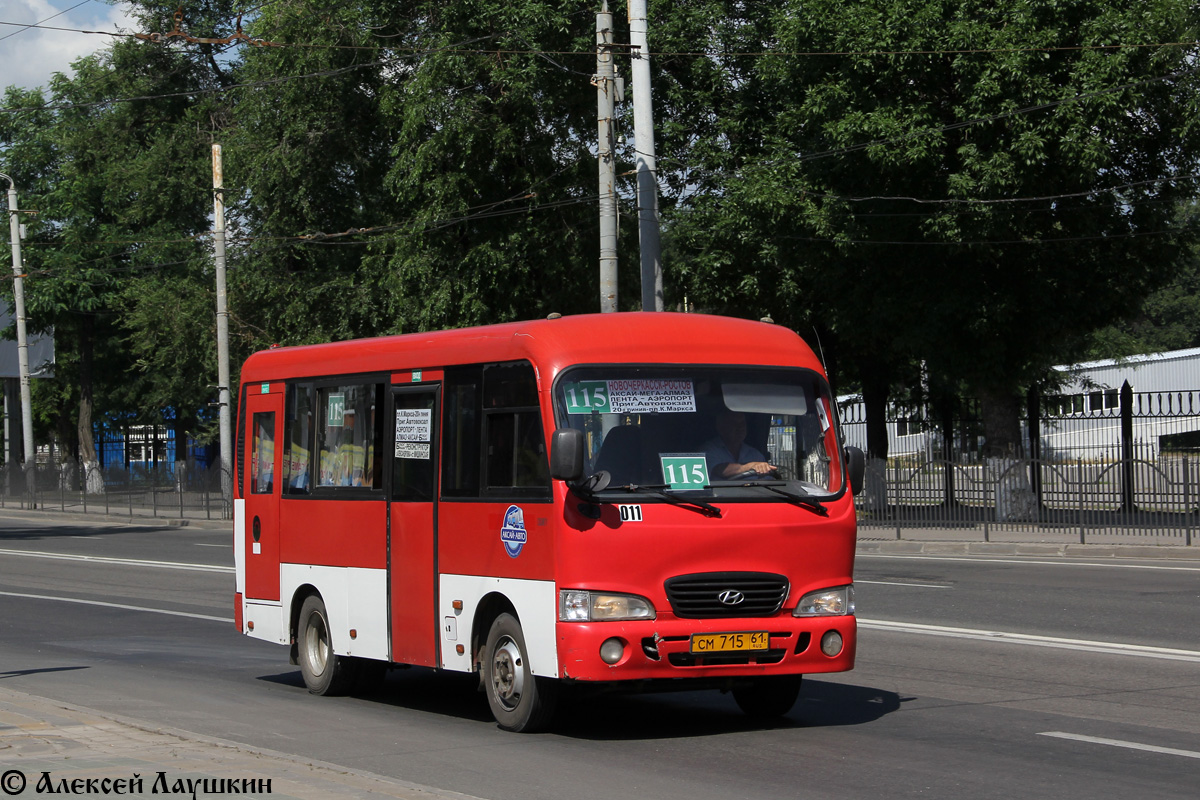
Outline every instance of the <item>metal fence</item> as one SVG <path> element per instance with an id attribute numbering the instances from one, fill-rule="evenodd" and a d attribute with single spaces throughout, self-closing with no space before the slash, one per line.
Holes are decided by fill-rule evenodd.
<path id="1" fill-rule="evenodd" d="M 81 462 L 38 463 L 29 469 L 13 464 L 0 467 L 0 508 L 38 509 L 164 519 L 230 519 L 233 511 L 222 497 L 220 469 L 188 462 L 164 463 L 126 468 L 121 466 L 95 467 L 86 472 Z"/>
<path id="2" fill-rule="evenodd" d="M 1192 544 L 1200 521 L 1200 461 L 1186 456 L 1104 463 L 1001 459 L 964 463 L 933 459 L 912 463 L 872 461 L 867 470 L 864 491 L 855 499 L 863 535 L 903 539 L 905 530 L 921 528 L 923 539 L 1006 541 L 1071 541 L 1086 543 L 1138 540 L 1150 543 Z M 1131 470 L 1135 486 L 1132 504 L 1126 502 L 1123 480 Z"/>
<path id="3" fill-rule="evenodd" d="M 1127 384 L 1120 390 L 1105 390 L 1074 396 L 1030 397 L 1022 446 L 1003 459 L 981 456 L 980 421 L 973 416 L 947 421 L 907 409 L 894 409 L 888 422 L 889 443 L 900 442 L 888 459 L 869 459 L 864 492 L 856 499 L 861 530 L 902 539 L 905 529 L 923 528 L 922 537 L 995 540 L 1096 542 L 1135 539 L 1146 542 L 1192 544 L 1200 517 L 1200 391 L 1134 393 Z M 847 440 L 865 439 L 865 422 L 857 408 L 842 408 Z"/>

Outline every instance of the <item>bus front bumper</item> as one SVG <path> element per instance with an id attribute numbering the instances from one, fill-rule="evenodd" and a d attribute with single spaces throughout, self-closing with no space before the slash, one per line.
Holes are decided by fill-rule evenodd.
<path id="1" fill-rule="evenodd" d="M 854 616 L 796 617 L 782 615 L 768 618 L 700 619 L 659 618 L 655 620 L 618 622 L 557 622 L 557 630 L 560 678 L 581 681 L 614 681 L 683 678 L 710 678 L 839 672 L 853 669 L 856 646 L 856 620 Z"/>

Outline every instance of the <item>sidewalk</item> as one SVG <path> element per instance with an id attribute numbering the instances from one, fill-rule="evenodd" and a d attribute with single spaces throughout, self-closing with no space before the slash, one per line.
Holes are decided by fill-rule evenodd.
<path id="1" fill-rule="evenodd" d="M 155 725 L 10 690 L 0 688 L 0 796 L 33 797 L 48 794 L 174 795 L 184 797 L 210 797 L 230 795 L 288 800 L 326 800 L 330 798 L 402 798 L 406 800 L 471 800 L 469 796 L 404 782 L 369 773 Z"/>

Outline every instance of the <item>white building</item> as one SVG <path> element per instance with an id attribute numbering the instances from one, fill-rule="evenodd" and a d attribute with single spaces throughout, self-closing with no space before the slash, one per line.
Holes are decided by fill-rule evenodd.
<path id="1" fill-rule="evenodd" d="M 1133 390 L 1133 436 L 1140 458 L 1156 458 L 1163 449 L 1200 448 L 1200 348 L 1182 350 L 1054 367 L 1063 377 L 1063 386 L 1054 394 L 1043 399 L 1042 458 L 1118 458 L 1120 442 L 1120 390 L 1127 381 Z M 921 422 L 927 417 L 921 412 L 908 413 L 895 410 L 887 423 L 890 457 L 925 454 L 932 458 L 940 455 L 940 434 Z M 865 410 L 859 396 L 839 397 L 847 443 L 866 448 Z"/>

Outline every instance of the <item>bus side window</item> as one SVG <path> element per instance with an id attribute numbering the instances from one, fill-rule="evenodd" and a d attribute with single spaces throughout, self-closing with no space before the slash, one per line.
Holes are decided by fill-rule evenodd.
<path id="1" fill-rule="evenodd" d="M 270 494 L 274 487 L 275 426 L 275 412 L 261 412 L 253 415 L 253 430 L 251 462 L 250 494 Z"/>
<path id="2" fill-rule="evenodd" d="M 480 470 L 480 438 L 481 368 L 477 366 L 448 368 L 445 370 L 442 466 L 442 494 L 447 497 L 471 498 L 480 496 L 479 474 Z"/>
<path id="3" fill-rule="evenodd" d="M 377 488 L 381 486 L 381 463 L 377 457 L 382 435 L 382 384 L 352 384 L 323 387 L 317 390 L 317 421 L 318 487 L 346 487 Z"/>
<path id="4" fill-rule="evenodd" d="M 312 486 L 311 470 L 314 427 L 313 388 L 311 384 L 288 386 L 286 421 L 287 425 L 283 469 L 283 491 L 288 494 L 309 494 Z"/>
<path id="5" fill-rule="evenodd" d="M 508 494 L 514 490 L 525 490 L 518 494 L 550 490 L 550 480 L 545 442 L 538 403 L 536 379 L 532 366 L 524 361 L 520 363 L 491 366 L 484 370 L 486 473 L 485 485 L 489 494 Z"/>

